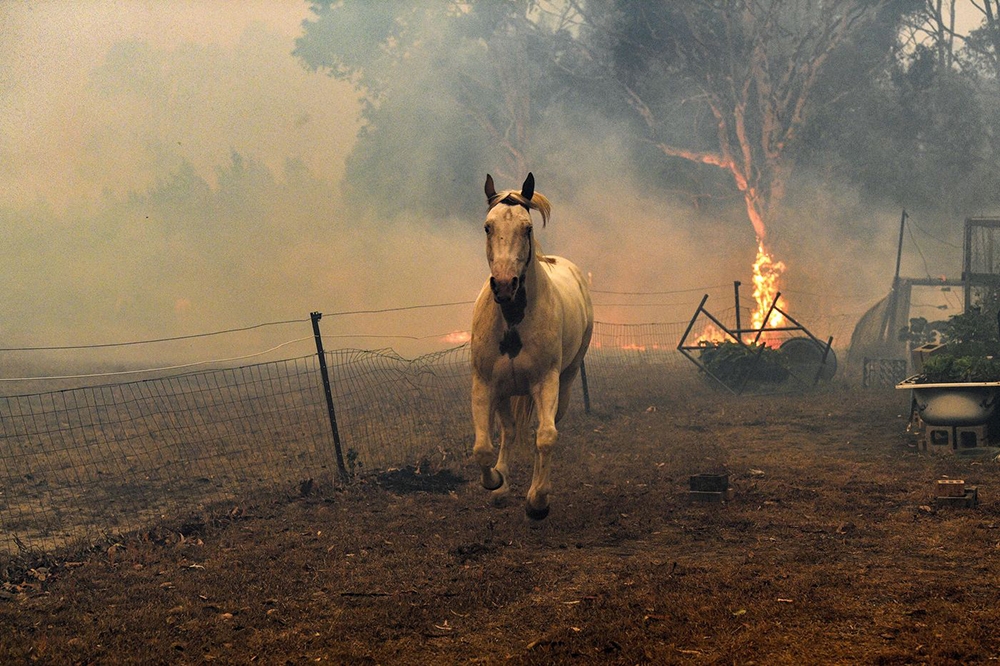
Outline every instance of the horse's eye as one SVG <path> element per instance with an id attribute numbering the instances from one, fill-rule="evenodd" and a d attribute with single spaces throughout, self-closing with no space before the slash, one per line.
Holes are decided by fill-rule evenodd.
<path id="1" fill-rule="evenodd" d="M 531 234 L 533 230 L 533 226 L 532 225 L 528 225 L 526 229 L 526 233 L 529 234 Z"/>
<path id="2" fill-rule="evenodd" d="M 484 226 L 485 233 L 486 232 L 488 235 L 491 231 L 491 225 L 488 224 Z"/>

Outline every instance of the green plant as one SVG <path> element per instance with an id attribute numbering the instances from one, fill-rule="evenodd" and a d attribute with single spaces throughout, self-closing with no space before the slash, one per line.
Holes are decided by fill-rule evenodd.
<path id="1" fill-rule="evenodd" d="M 968 356 L 955 356 L 948 353 L 930 357 L 924 364 L 923 373 L 925 383 L 944 383 L 967 382 L 1000 381 L 1000 358 Z"/>
<path id="2" fill-rule="evenodd" d="M 946 321 L 929 321 L 923 317 L 910 318 L 908 327 L 900 329 L 899 334 L 899 339 L 910 343 L 912 347 L 918 347 L 927 344 L 935 344 L 943 342 L 945 337 L 948 324 Z"/>
<path id="3" fill-rule="evenodd" d="M 751 344 L 745 345 L 735 342 L 724 342 L 717 345 L 709 346 L 700 352 L 700 358 L 707 371 L 717 379 L 729 386 L 738 386 L 746 382 L 771 383 L 780 383 L 788 378 L 789 372 L 780 353 L 775 349 L 762 345 Z"/>
<path id="4" fill-rule="evenodd" d="M 944 340 L 949 346 L 949 353 L 958 356 L 1000 356 L 1000 336 L 998 331 L 997 308 L 972 309 L 965 313 L 951 317 L 944 332 Z"/>
<path id="5" fill-rule="evenodd" d="M 925 383 L 943 383 L 1000 381 L 1000 330 L 997 317 L 998 307 L 995 298 L 982 306 L 971 308 L 965 313 L 951 317 L 941 332 L 942 341 L 947 345 L 946 352 L 932 356 L 924 362 L 921 381 Z"/>

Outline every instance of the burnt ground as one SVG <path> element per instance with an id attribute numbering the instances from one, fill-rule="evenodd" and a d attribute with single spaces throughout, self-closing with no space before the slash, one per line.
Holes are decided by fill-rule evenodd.
<path id="1" fill-rule="evenodd" d="M 662 387 L 642 403 L 586 417 L 577 408 L 563 424 L 550 517 L 536 524 L 525 517 L 521 500 L 531 471 L 524 451 L 511 473 L 516 495 L 505 506 L 493 506 L 470 468 L 406 468 L 320 493 L 305 484 L 278 497 L 80 550 L 6 563 L 0 594 L 0 663 L 296 663 L 409 664 L 452 663 L 759 663 L 977 663 L 1000 656 L 1000 464 L 981 458 L 920 455 L 905 432 L 905 396 L 893 391 L 864 392 L 838 388 L 785 397 L 727 396 L 694 384 Z M 727 504 L 691 503 L 687 491 L 691 474 L 728 471 L 735 492 Z M 962 478 L 980 490 L 977 508 L 935 507 L 934 485 L 942 477 Z"/>

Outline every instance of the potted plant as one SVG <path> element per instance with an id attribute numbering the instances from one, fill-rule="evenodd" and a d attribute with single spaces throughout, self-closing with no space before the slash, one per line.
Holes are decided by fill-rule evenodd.
<path id="1" fill-rule="evenodd" d="M 993 416 L 1000 393 L 1000 333 L 997 300 L 993 297 L 987 304 L 972 308 L 968 312 L 951 317 L 940 333 L 940 341 L 945 346 L 923 359 L 921 372 L 897 385 L 898 389 L 912 390 L 914 407 L 922 420 L 930 425 L 951 426 L 975 426 L 985 424 Z"/>

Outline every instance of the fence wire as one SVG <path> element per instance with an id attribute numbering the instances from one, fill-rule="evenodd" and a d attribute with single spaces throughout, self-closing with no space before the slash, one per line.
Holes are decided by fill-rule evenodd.
<path id="1" fill-rule="evenodd" d="M 285 485 L 302 478 L 329 476 L 336 467 L 323 424 L 327 414 L 314 356 L 271 363 L 110 385 L 0 398 L 0 552 L 27 548 L 45 550 L 67 543 L 139 529 L 165 517 L 196 513 L 207 505 L 238 501 L 247 491 Z"/>
<path id="2" fill-rule="evenodd" d="M 316 355 L 258 364 L 106 385 L 0 397 L 0 555 L 93 543 L 119 534 L 140 532 L 167 519 L 179 519 L 228 506 L 237 506 L 262 493 L 289 493 L 340 482 L 332 429 Z M 343 456 L 349 476 L 364 475 L 410 465 L 440 467 L 465 465 L 471 452 L 470 349 L 467 345 L 408 360 L 391 351 L 338 350 L 325 352 Z M 686 324 L 597 324 L 586 363 L 590 400 L 597 412 L 648 398 L 649 386 L 665 374 L 694 373 L 692 365 L 675 350 Z M 573 410 L 582 410 L 580 382 L 576 382 Z"/>

